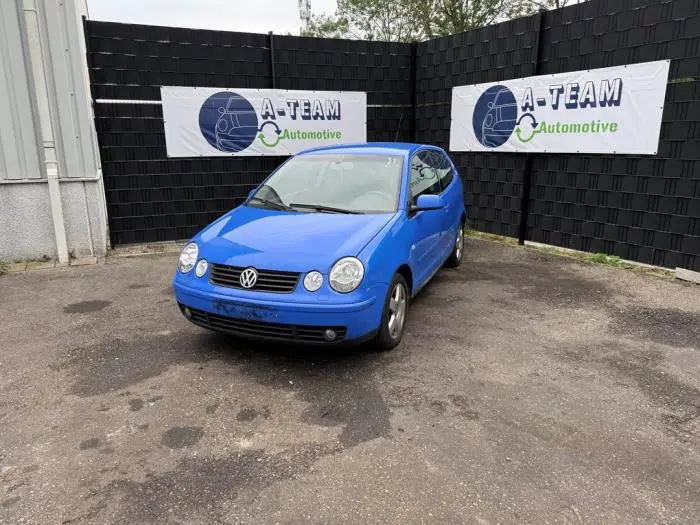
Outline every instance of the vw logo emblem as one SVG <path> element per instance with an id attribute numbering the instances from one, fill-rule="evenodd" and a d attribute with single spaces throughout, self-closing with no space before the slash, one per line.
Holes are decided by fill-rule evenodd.
<path id="1" fill-rule="evenodd" d="M 243 288 L 250 289 L 257 283 L 258 273 L 255 268 L 249 267 L 242 271 L 239 278 L 240 283 Z"/>

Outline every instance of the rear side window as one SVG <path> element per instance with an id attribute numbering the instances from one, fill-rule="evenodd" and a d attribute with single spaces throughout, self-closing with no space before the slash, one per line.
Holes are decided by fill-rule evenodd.
<path id="1" fill-rule="evenodd" d="M 414 155 L 411 161 L 410 192 L 411 201 L 414 205 L 418 196 L 426 194 L 439 194 L 441 190 L 439 178 L 435 166 L 435 159 L 432 152 L 428 151 L 420 151 Z"/>
<path id="2" fill-rule="evenodd" d="M 441 188 L 444 190 L 452 181 L 454 174 L 451 164 L 447 158 L 443 153 L 434 151 L 432 154 L 435 159 L 435 167 L 437 176 L 440 181 Z"/>

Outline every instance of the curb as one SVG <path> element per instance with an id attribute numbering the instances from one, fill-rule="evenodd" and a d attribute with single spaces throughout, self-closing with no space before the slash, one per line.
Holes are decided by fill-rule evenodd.
<path id="1" fill-rule="evenodd" d="M 563 257 L 568 257 L 582 262 L 604 266 L 629 270 L 639 270 L 646 273 L 658 276 L 673 277 L 683 279 L 683 277 L 679 277 L 679 271 L 686 275 L 695 273 L 700 281 L 700 274 L 689 270 L 678 268 L 675 271 L 672 269 L 625 259 L 619 259 L 619 265 L 612 266 L 593 261 L 589 259 L 594 253 L 577 250 L 531 241 L 525 241 L 524 247 L 541 251 Z M 504 244 L 509 246 L 518 247 L 516 239 L 499 235 L 480 232 L 475 230 L 476 234 L 472 235 L 467 234 L 466 237 L 473 239 Z M 698 282 L 687 278 L 683 280 L 691 280 L 693 282 Z"/>
<path id="2" fill-rule="evenodd" d="M 68 264 L 59 263 L 57 260 L 50 260 L 46 261 L 38 260 L 23 261 L 10 264 L 7 270 L 7 275 L 28 272 L 61 268 L 88 266 L 97 265 L 104 262 L 104 256 L 100 261 L 100 258 L 96 256 L 89 256 L 85 257 L 80 257 L 70 260 Z"/>
<path id="3" fill-rule="evenodd" d="M 184 246 L 188 241 L 184 240 L 182 241 L 168 241 L 153 243 L 132 244 L 111 249 L 106 256 L 109 258 L 134 257 L 142 256 L 164 254 L 179 254 Z"/>

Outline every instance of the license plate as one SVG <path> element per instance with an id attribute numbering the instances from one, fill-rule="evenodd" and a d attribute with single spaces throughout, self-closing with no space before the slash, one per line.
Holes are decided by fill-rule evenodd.
<path id="1" fill-rule="evenodd" d="M 257 306 L 253 307 L 243 304 L 226 301 L 213 301 L 214 308 L 219 315 L 235 318 L 256 321 L 267 321 L 278 318 L 273 308 L 264 306 Z"/>

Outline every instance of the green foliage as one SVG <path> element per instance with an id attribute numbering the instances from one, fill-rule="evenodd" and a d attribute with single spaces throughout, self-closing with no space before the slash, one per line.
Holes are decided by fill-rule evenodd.
<path id="1" fill-rule="evenodd" d="M 338 0 L 337 7 L 337 16 L 346 19 L 352 27 L 356 28 L 356 32 L 364 39 L 386 41 L 401 41 L 406 42 L 420 39 L 419 31 L 416 22 L 416 14 L 413 10 L 414 0 L 397 1 L 393 0 Z"/>
<path id="2" fill-rule="evenodd" d="M 621 259 L 617 256 L 604 254 L 599 252 L 589 256 L 588 260 L 592 262 L 617 267 L 621 267 Z"/>
<path id="3" fill-rule="evenodd" d="M 9 264 L 6 262 L 2 260 L 0 260 L 0 275 L 2 275 L 6 274 L 9 270 Z"/>
<path id="4" fill-rule="evenodd" d="M 416 23 L 423 39 L 429 39 L 464 32 L 476 28 L 485 26 L 517 16 L 519 9 L 514 9 L 514 4 L 521 4 L 520 0 L 409 0 L 416 15 Z"/>
<path id="5" fill-rule="evenodd" d="M 540 9 L 548 9 L 562 7 L 577 0 L 374 0 L 338 0 L 336 13 L 332 15 L 320 14 L 313 15 L 306 29 L 302 32 L 302 36 L 310 36 L 336 38 L 355 38 L 371 40 L 408 42 L 422 40 L 459 33 L 509 19 L 529 15 Z"/>
<path id="6" fill-rule="evenodd" d="M 468 228 L 470 229 L 465 229 L 465 236 L 478 239 L 505 244 L 513 245 L 517 243 L 517 239 L 512 238 L 489 233 L 476 230 Z"/>
<path id="7" fill-rule="evenodd" d="M 355 39 L 359 37 L 350 31 L 350 27 L 347 18 L 323 14 L 312 14 L 307 26 L 301 33 L 301 36 L 308 37 L 342 38 L 347 39 Z"/>

